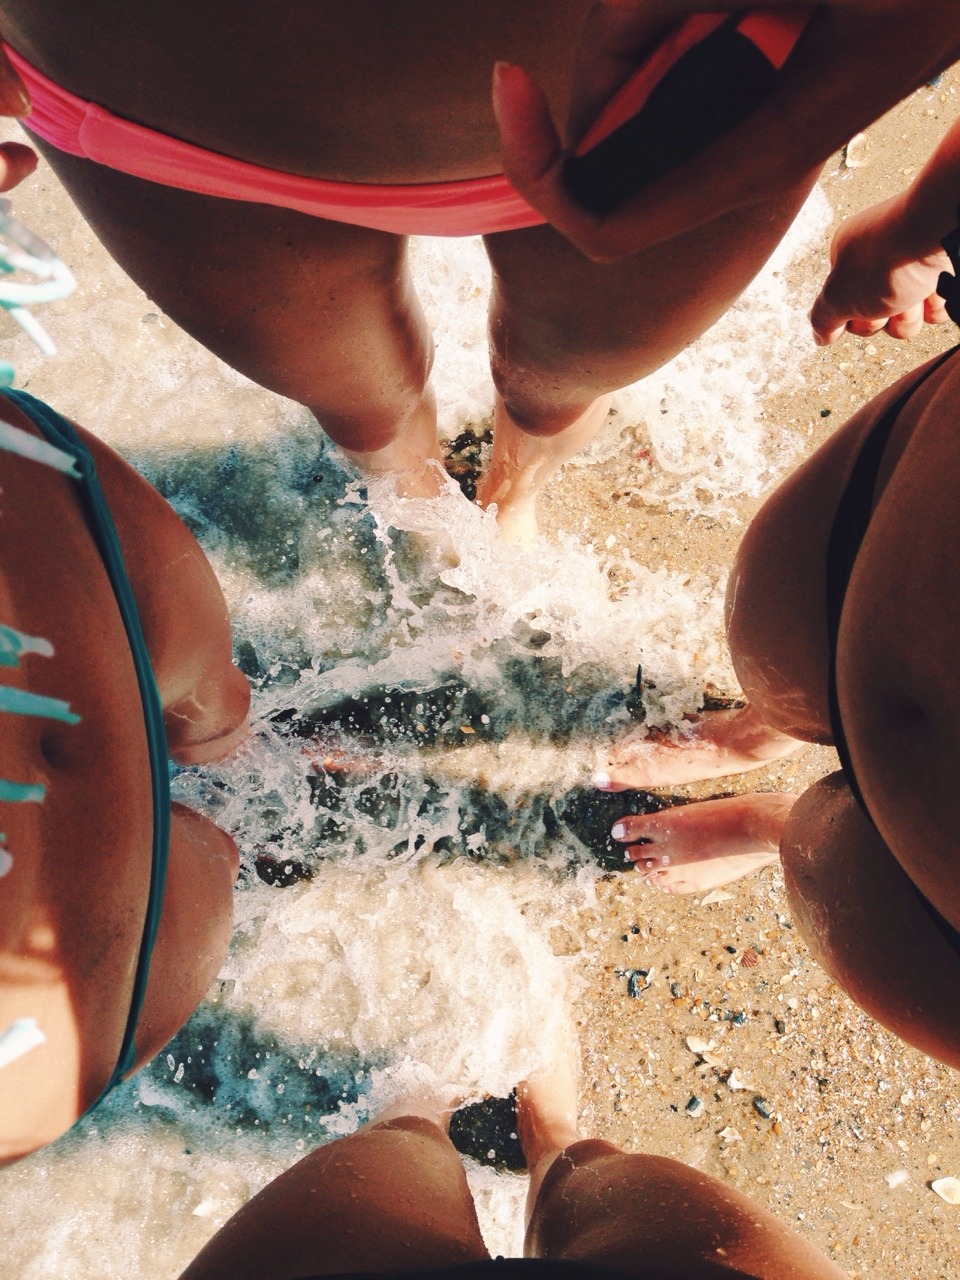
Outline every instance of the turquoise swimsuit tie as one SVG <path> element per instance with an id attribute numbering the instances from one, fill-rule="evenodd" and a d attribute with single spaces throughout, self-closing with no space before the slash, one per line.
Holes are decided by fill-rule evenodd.
<path id="1" fill-rule="evenodd" d="M 70 423 L 42 402 L 24 392 L 6 389 L 0 391 L 34 423 L 45 439 L 41 441 L 21 430 L 0 423 L 0 451 L 14 452 L 54 468 L 77 480 L 77 494 L 112 588 L 127 637 L 139 687 L 147 737 L 154 822 L 149 892 L 128 1017 L 115 1069 L 93 1107 L 123 1079 L 135 1063 L 135 1034 L 146 991 L 150 962 L 161 914 L 169 850 L 170 800 L 167 744 L 159 695 L 114 521 L 99 483 L 93 459 Z M 0 712 L 51 718 L 73 725 L 80 719 L 64 701 L 0 685 Z M 32 652 L 49 657 L 53 651 L 48 641 L 0 625 L 0 666 L 18 666 L 21 655 Z M 16 1057 L 42 1041 L 42 1033 L 30 1019 L 0 1034 L 0 1067 L 17 1044 Z M 44 786 L 0 779 L 0 800 L 18 803 L 43 801 Z"/>

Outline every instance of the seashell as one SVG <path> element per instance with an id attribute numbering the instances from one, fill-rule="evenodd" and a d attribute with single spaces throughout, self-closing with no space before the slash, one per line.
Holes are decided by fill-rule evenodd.
<path id="1" fill-rule="evenodd" d="M 752 1087 L 742 1079 L 735 1067 L 730 1073 L 726 1081 L 728 1088 L 734 1091 L 745 1090 Z"/>
<path id="2" fill-rule="evenodd" d="M 695 1036 L 688 1036 L 685 1041 L 687 1048 L 693 1053 L 700 1055 L 707 1053 L 717 1046 L 714 1040 L 707 1041 Z"/>
<path id="3" fill-rule="evenodd" d="M 931 1189 L 944 1201 L 953 1205 L 960 1205 L 960 1178 L 949 1176 L 933 1181 L 930 1185 Z"/>
<path id="4" fill-rule="evenodd" d="M 728 1126 L 719 1132 L 718 1136 L 722 1142 L 729 1145 L 737 1142 L 742 1141 L 742 1137 L 736 1128 Z"/>
<path id="5" fill-rule="evenodd" d="M 898 1187 L 908 1181 L 909 1175 L 906 1170 L 900 1169 L 884 1175 L 884 1180 L 891 1189 Z"/>
<path id="6" fill-rule="evenodd" d="M 739 962 L 741 966 L 748 968 L 755 967 L 758 963 L 758 957 L 755 951 L 751 948 L 747 948 L 742 955 Z"/>
<path id="7" fill-rule="evenodd" d="M 870 146 L 868 135 L 864 132 L 859 132 L 845 146 L 843 156 L 844 166 L 849 169 L 855 169 L 864 166 L 869 163 L 870 158 L 868 154 Z"/>
<path id="8" fill-rule="evenodd" d="M 701 899 L 701 905 L 710 905 L 730 900 L 735 896 L 728 892 L 720 890 L 713 890 Z"/>

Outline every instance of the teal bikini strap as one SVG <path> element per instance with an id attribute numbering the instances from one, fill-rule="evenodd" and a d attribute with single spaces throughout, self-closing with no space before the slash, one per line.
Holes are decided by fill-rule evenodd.
<path id="1" fill-rule="evenodd" d="M 152 861 L 148 903 L 132 993 L 130 1010 L 115 1070 L 97 1102 L 121 1081 L 135 1061 L 134 1037 L 145 995 L 151 954 L 154 946 L 162 907 L 169 848 L 170 822 L 170 794 L 167 745 L 161 704 L 134 596 L 128 577 L 116 528 L 98 479 L 92 457 L 70 423 L 34 397 L 22 391 L 5 389 L 2 393 L 34 422 L 51 446 L 72 460 L 79 478 L 77 490 L 93 538 L 102 559 L 119 608 L 135 669 L 143 708 L 149 754 L 153 813 Z M 18 798 L 40 799 L 31 795 Z"/>

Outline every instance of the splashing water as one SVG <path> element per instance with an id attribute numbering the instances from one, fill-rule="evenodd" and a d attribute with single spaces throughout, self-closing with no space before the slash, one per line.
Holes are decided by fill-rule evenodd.
<path id="1" fill-rule="evenodd" d="M 597 861 L 575 812 L 598 748 L 628 720 L 633 671 L 643 661 L 647 723 L 674 724 L 700 704 L 706 684 L 735 688 L 722 640 L 722 581 L 642 567 L 625 551 L 603 556 L 568 533 L 530 553 L 504 545 L 492 520 L 451 486 L 434 502 L 399 499 L 387 483 L 360 489 L 303 411 L 255 389 L 174 330 L 104 257 L 66 205 L 57 214 L 82 289 L 51 326 L 65 355 L 53 376 L 17 338 L 5 344 L 32 388 L 124 450 L 196 531 L 222 582 L 235 624 L 238 660 L 254 685 L 255 736 L 231 761 L 178 774 L 174 794 L 235 833 L 242 857 L 234 941 L 216 988 L 165 1052 L 63 1141 L 2 1174 L 7 1220 L 0 1242 L 9 1273 L 23 1280 L 174 1276 L 241 1203 L 311 1146 L 351 1129 L 385 1101 L 423 1087 L 503 1096 L 540 1061 L 576 983 L 576 957 L 554 955 L 551 936 L 574 918 L 587 951 Z M 823 197 L 810 203 L 780 258 L 718 327 L 659 374 L 619 396 L 620 423 L 648 431 L 656 464 L 637 487 L 644 500 L 715 513 L 735 491 L 756 493 L 773 468 L 760 429 L 760 395 L 791 366 L 799 310 L 781 296 L 775 273 L 823 226 Z M 483 421 L 492 402 L 485 338 L 486 263 L 479 241 L 415 243 L 417 284 L 437 333 L 437 392 L 446 435 Z M 493 1250 L 516 1251 L 524 1182 L 470 1166 Z"/>

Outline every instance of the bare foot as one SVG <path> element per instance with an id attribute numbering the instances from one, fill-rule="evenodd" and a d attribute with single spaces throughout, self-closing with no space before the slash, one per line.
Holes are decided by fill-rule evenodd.
<path id="1" fill-rule="evenodd" d="M 562 466 L 591 442 L 609 412 L 610 396 L 599 397 L 579 418 L 554 435 L 538 435 L 523 430 L 512 421 L 501 398 L 497 397 L 494 418 L 494 441 L 490 465 L 477 490 L 477 503 L 485 509 L 496 504 L 497 520 L 504 538 L 523 547 L 532 544 L 538 535 L 536 511 L 537 498 L 546 484 Z"/>
<path id="2" fill-rule="evenodd" d="M 781 834 L 797 796 L 789 793 L 754 793 L 679 806 L 653 814 L 626 816 L 613 825 L 611 835 L 626 844 L 625 857 L 635 864 L 649 884 L 674 894 L 703 893 L 738 879 L 778 860 Z"/>
<path id="3" fill-rule="evenodd" d="M 553 1162 L 566 1147 L 579 1140 L 580 1134 L 577 1125 L 579 1069 L 579 1050 L 573 1028 L 567 1024 L 559 1031 L 549 1063 L 520 1083 L 516 1090 L 517 1133 L 525 1158 L 530 1179 L 527 1201 L 527 1215 L 528 1219 L 537 1198 L 542 1181 Z"/>
<path id="4" fill-rule="evenodd" d="M 766 725 L 751 706 L 739 709 L 705 712 L 689 720 L 693 730 L 688 734 L 679 733 L 675 738 L 662 731 L 635 731 L 627 733 L 606 752 L 592 780 L 594 787 L 609 791 L 618 791 L 630 788 L 656 788 L 733 775 L 759 768 L 800 748 L 801 742 Z"/>

